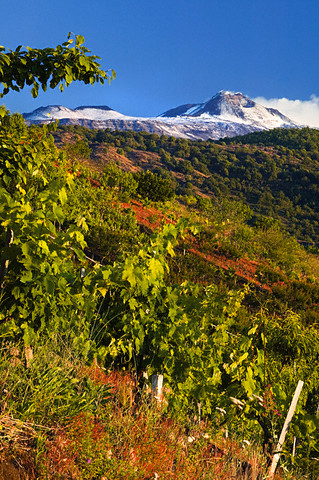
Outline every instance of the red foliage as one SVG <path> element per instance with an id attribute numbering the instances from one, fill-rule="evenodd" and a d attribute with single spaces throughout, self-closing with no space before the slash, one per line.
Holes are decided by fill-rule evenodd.
<path id="1" fill-rule="evenodd" d="M 238 469 L 248 465 L 256 479 L 261 469 L 257 454 L 252 457 L 236 443 L 222 438 L 211 440 L 207 433 L 208 421 L 193 426 L 193 430 L 186 434 L 178 422 L 164 416 L 160 406 L 156 403 L 149 405 L 145 401 L 138 409 L 122 408 L 118 402 L 109 402 L 94 413 L 82 412 L 68 420 L 63 427 L 57 427 L 46 443 L 46 450 L 40 459 L 39 471 L 48 479 L 62 478 L 77 479 L 104 478 L 116 480 L 147 480 L 161 478 L 168 480 L 198 480 L 207 476 L 221 480 L 246 477 L 238 477 Z M 81 370 L 82 374 L 88 375 L 93 381 L 111 384 L 115 400 L 119 400 L 122 392 L 132 388 L 134 383 L 131 376 L 124 372 L 106 372 L 95 363 L 91 367 Z"/>
<path id="2" fill-rule="evenodd" d="M 254 284 L 263 289 L 271 292 L 271 288 L 269 285 L 260 283 L 255 276 L 258 266 L 258 262 L 244 258 L 234 260 L 216 252 L 208 255 L 201 252 L 197 249 L 191 248 L 190 251 L 195 254 L 216 265 L 226 270 L 234 270 L 235 274 L 240 277 Z"/>
<path id="3" fill-rule="evenodd" d="M 93 179 L 90 177 L 88 177 L 88 181 L 90 182 L 93 187 L 101 187 L 101 183 L 97 180 Z"/>
<path id="4" fill-rule="evenodd" d="M 172 223 L 172 220 L 168 219 L 161 211 L 156 209 L 152 207 L 147 207 L 143 206 L 141 202 L 136 201 L 132 201 L 129 203 L 122 203 L 122 208 L 131 208 L 135 213 L 138 224 L 145 226 L 151 230 L 154 230 L 161 227 L 162 222 L 165 221 L 165 223 Z"/>
<path id="5" fill-rule="evenodd" d="M 87 376 L 92 381 L 98 385 L 108 385 L 111 396 L 118 399 L 121 405 L 132 406 L 134 403 L 134 399 L 136 387 L 135 382 L 130 374 L 126 372 L 120 372 L 115 370 L 110 372 L 105 371 L 95 360 L 90 367 L 86 367 L 82 366 L 79 373 L 83 377 Z"/>

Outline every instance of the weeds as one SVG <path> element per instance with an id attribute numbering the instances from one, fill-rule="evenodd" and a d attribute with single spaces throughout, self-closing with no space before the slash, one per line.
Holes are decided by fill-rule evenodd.
<path id="1" fill-rule="evenodd" d="M 164 403 L 158 404 L 151 396 L 148 390 L 141 392 L 137 403 L 135 382 L 127 372 L 108 372 L 95 362 L 89 367 L 81 365 L 79 358 L 72 357 L 66 347 L 63 353 L 57 349 L 53 341 L 35 348 L 33 360 L 28 368 L 20 350 L 11 346 L 3 346 L 1 359 L 2 385 L 5 400 L 2 404 L 2 415 L 0 419 L 0 432 L 1 438 L 0 461 L 20 463 L 20 470 L 26 472 L 22 479 L 53 480 L 63 479 L 78 480 L 146 480 L 150 479 L 183 480 L 246 478 L 256 479 L 265 469 L 262 457 L 253 449 L 244 449 L 237 443 L 224 438 L 208 422 L 188 420 L 188 426 L 167 416 Z"/>

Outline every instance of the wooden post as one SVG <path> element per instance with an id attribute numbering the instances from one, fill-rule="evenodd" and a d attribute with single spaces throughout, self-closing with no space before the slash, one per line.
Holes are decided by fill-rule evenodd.
<path id="1" fill-rule="evenodd" d="M 3 282 L 4 278 L 7 273 L 9 265 L 9 259 L 8 259 L 1 261 L 0 270 L 0 286 L 3 287 Z M 13 231 L 9 228 L 7 228 L 5 244 L 5 247 L 11 247 L 9 246 L 13 243 L 14 235 Z"/>
<path id="2" fill-rule="evenodd" d="M 25 351 L 26 367 L 29 368 L 33 359 L 33 351 L 31 347 L 32 346 L 25 346 Z"/>
<path id="3" fill-rule="evenodd" d="M 163 379 L 163 375 L 158 375 L 154 374 L 156 375 L 152 375 L 151 379 L 152 385 L 152 394 L 157 401 L 160 402 L 162 399 Z"/>
<path id="4" fill-rule="evenodd" d="M 297 440 L 297 439 L 294 435 L 293 440 L 293 444 L 292 453 L 292 457 L 296 456 L 295 455 Z"/>
<path id="5" fill-rule="evenodd" d="M 285 422 L 283 427 L 281 433 L 273 458 L 268 477 L 269 479 L 273 478 L 280 456 L 282 452 L 282 448 L 292 417 L 293 417 L 298 400 L 304 383 L 303 381 L 299 380 L 292 400 Z"/>

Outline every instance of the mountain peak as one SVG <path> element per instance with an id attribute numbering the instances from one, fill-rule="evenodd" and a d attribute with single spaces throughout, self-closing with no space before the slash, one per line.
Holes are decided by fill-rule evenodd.
<path id="1" fill-rule="evenodd" d="M 292 124 L 291 120 L 282 114 L 277 110 L 262 106 L 240 92 L 233 93 L 233 92 L 221 90 L 207 101 L 199 104 L 187 104 L 167 111 L 159 117 L 207 117 L 219 118 L 222 122 L 223 120 L 249 124 L 254 124 L 258 127 L 265 128 L 274 128 L 280 126 Z"/>
<path id="2" fill-rule="evenodd" d="M 216 94 L 212 97 L 212 98 L 220 96 L 221 97 L 236 96 L 240 97 L 244 97 L 244 95 L 240 92 L 234 92 L 226 90 L 221 90 Z"/>
<path id="3" fill-rule="evenodd" d="M 252 100 L 246 96 L 239 92 L 234 93 L 227 91 L 220 91 L 218 93 L 205 103 L 196 111 L 195 115 L 198 116 L 202 115 L 204 113 L 211 115 L 220 115 L 229 114 L 239 118 L 244 119 L 245 117 L 245 113 L 244 109 L 256 107 L 256 103 Z"/>
<path id="4" fill-rule="evenodd" d="M 221 90 L 207 101 L 200 104 L 187 104 L 168 111 L 160 116 L 169 116 L 184 115 L 197 117 L 206 114 L 213 116 L 227 114 L 231 114 L 242 119 L 245 117 L 243 109 L 246 108 L 252 108 L 256 106 L 255 102 L 246 96 L 239 92 L 234 93 L 229 91 L 225 91 Z"/>

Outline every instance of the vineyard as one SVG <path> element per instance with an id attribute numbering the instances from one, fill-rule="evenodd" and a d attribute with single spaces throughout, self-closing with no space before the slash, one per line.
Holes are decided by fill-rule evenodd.
<path id="1" fill-rule="evenodd" d="M 266 478 L 298 380 L 305 382 L 283 448 L 276 478 L 318 478 L 319 333 L 319 264 L 315 230 L 306 237 L 292 237 L 295 221 L 282 224 L 283 211 L 261 212 L 221 188 L 204 192 L 191 183 L 191 162 L 179 160 L 179 171 L 150 171 L 147 164 L 158 147 L 155 142 L 173 142 L 143 134 L 144 144 L 150 142 L 151 151 L 131 168 L 136 146 L 117 145 L 117 156 L 104 160 L 94 154 L 98 151 L 110 154 L 121 133 L 57 130 L 57 125 L 27 127 L 19 114 L 11 115 L 2 107 L 0 126 L 0 267 L 1 295 L 0 324 L 1 352 L 0 478 L 43 479 L 162 479 Z M 68 72 L 69 78 L 95 82 L 100 75 L 95 60 L 93 67 L 96 77 L 86 75 L 90 67 L 80 38 L 76 38 L 78 71 Z M 151 376 L 163 374 L 164 386 L 160 403 L 152 395 Z M 316 214 L 314 205 L 307 207 L 305 198 L 301 196 L 299 216 Z M 229 148 L 209 142 L 203 148 L 214 150 Z M 61 55 L 68 55 L 70 40 Z M 165 157 L 164 145 L 158 155 Z"/>

